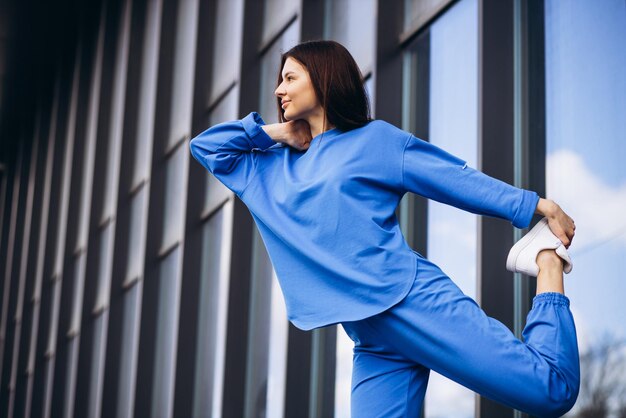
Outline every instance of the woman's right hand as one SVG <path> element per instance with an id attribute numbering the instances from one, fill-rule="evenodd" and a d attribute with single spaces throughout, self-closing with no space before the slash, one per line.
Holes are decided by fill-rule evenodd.
<path id="1" fill-rule="evenodd" d="M 566 248 L 568 249 L 575 234 L 575 224 L 572 218 L 565 213 L 558 204 L 551 200 L 541 198 L 537 206 L 536 213 L 540 214 L 546 217 L 551 231 L 562 241 Z"/>
<path id="2" fill-rule="evenodd" d="M 280 123 L 271 124 L 260 126 L 274 141 L 284 143 L 299 150 L 304 150 L 308 149 L 312 139 L 310 127 L 307 121 L 302 119 Z"/>

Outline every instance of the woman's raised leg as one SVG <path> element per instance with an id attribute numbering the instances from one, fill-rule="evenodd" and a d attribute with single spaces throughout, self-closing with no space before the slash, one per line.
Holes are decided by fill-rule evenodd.
<path id="1" fill-rule="evenodd" d="M 559 292 L 550 291 L 541 293 L 535 297 L 523 334 L 524 342 L 520 341 L 500 322 L 487 316 L 472 298 L 467 297 L 436 265 L 423 258 L 418 265 L 418 273 L 412 289 L 403 301 L 381 314 L 362 320 L 362 344 L 373 344 L 398 353 L 404 358 L 433 370 L 491 399 L 538 416 L 560 416 L 572 407 L 577 397 L 579 385 L 579 365 L 575 326 L 569 307 L 569 299 Z M 547 287 L 554 271 L 544 269 L 546 274 L 540 279 Z"/>

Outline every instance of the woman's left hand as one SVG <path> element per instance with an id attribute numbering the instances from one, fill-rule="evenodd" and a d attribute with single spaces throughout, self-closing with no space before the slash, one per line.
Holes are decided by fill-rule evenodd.
<path id="1" fill-rule="evenodd" d="M 576 227 L 572 218 L 566 214 L 558 204 L 551 200 L 541 198 L 537 206 L 535 213 L 540 214 L 546 217 L 551 231 L 562 241 L 566 248 L 570 246 L 574 236 Z"/>

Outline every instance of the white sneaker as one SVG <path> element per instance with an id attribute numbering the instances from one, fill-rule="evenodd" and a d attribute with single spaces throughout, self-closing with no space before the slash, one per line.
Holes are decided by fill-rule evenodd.
<path id="1" fill-rule="evenodd" d="M 573 264 L 565 247 L 558 237 L 553 234 L 549 227 L 547 218 L 543 218 L 523 237 L 512 247 L 508 255 L 506 265 L 507 270 L 514 272 L 518 272 L 535 277 L 539 274 L 539 268 L 536 262 L 536 258 L 540 251 L 548 249 L 552 249 L 556 250 L 556 254 L 564 261 L 563 273 L 568 273 L 572 270 Z"/>

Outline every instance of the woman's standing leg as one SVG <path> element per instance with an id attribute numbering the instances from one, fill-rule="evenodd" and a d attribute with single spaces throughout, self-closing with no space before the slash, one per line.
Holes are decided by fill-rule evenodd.
<path id="1" fill-rule="evenodd" d="M 400 354 L 387 348 L 383 345 L 378 345 L 369 337 L 367 329 L 362 321 L 356 321 L 342 324 L 346 332 L 355 343 L 353 359 L 353 369 L 351 387 L 351 417 L 356 418 L 418 418 L 421 412 L 428 381 L 430 370 L 420 365 Z"/>

